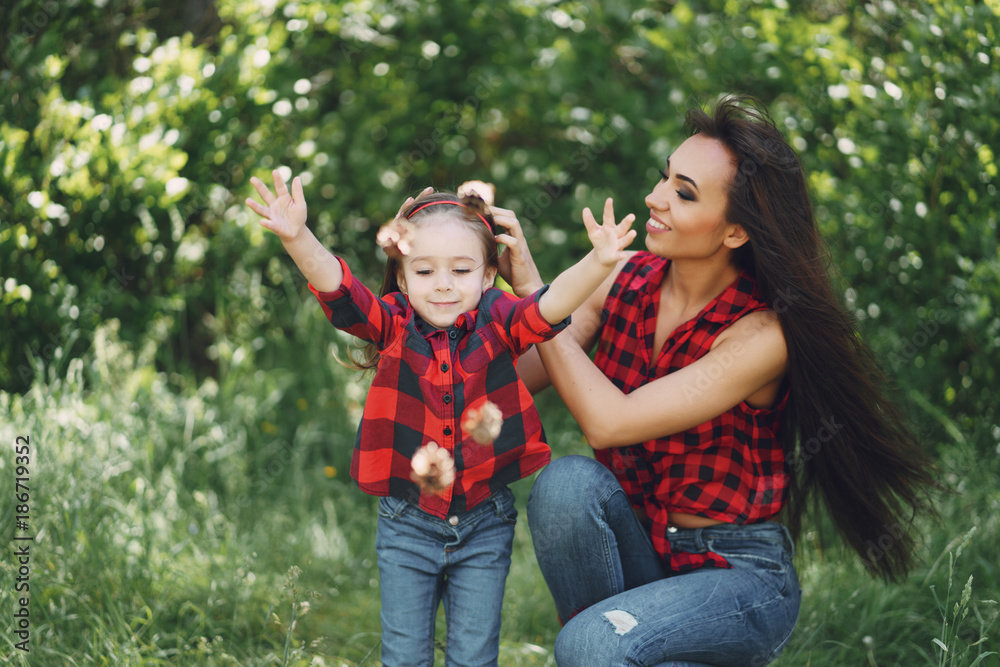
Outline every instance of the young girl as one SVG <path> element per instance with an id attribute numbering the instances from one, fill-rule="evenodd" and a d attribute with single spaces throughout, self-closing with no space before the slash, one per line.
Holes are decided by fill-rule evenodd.
<path id="1" fill-rule="evenodd" d="M 493 216 L 481 198 L 425 191 L 415 200 L 407 199 L 393 223 L 379 238 L 390 238 L 389 258 L 380 299 L 353 276 L 345 263 L 325 249 L 306 226 L 306 207 L 299 178 L 293 180 L 291 194 L 277 171 L 273 173 L 275 195 L 258 179 L 251 179 L 265 206 L 248 198 L 247 205 L 264 218 L 260 224 L 278 234 L 334 326 L 371 343 L 370 365 L 376 367 L 358 433 L 351 473 L 363 491 L 380 497 L 376 544 L 382 591 L 382 662 L 387 665 L 431 665 L 437 605 L 444 600 L 447 622 L 446 662 L 457 665 L 497 665 L 501 606 L 510 557 L 516 514 L 508 484 L 534 472 L 550 461 L 541 423 L 529 394 L 515 372 L 515 359 L 531 345 L 552 337 L 568 323 L 567 318 L 608 276 L 637 232 L 630 229 L 634 215 L 616 223 L 608 200 L 601 225 L 587 208 L 582 216 L 594 250 L 548 285 L 522 300 L 492 287 L 498 268 L 497 240 L 507 244 L 510 255 L 523 252 L 521 245 L 507 234 L 496 235 Z M 485 444 L 473 438 L 464 418 L 494 407 L 503 415 L 499 432 Z M 498 208 L 501 224 L 517 225 L 509 212 Z"/>

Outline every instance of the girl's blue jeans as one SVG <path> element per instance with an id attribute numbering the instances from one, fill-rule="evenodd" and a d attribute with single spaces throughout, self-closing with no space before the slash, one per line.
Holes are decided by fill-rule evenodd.
<path id="1" fill-rule="evenodd" d="M 448 666 L 481 667 L 498 665 L 500 613 L 510 558 L 517 514 L 512 491 L 505 489 L 468 511 L 442 519 L 426 513 L 407 501 L 389 497 L 380 498 L 376 540 L 381 593 L 382 661 L 387 667 L 430 666 L 434 661 L 435 620 L 438 607 L 443 600 L 447 623 L 445 658 Z"/>
<path id="2" fill-rule="evenodd" d="M 784 526 L 774 522 L 747 525 L 721 524 L 699 529 L 678 529 L 668 536 L 673 550 L 693 552 L 713 551 L 724 556 L 733 569 L 706 567 L 684 574 L 669 576 L 647 533 L 611 471 L 590 457 L 568 456 L 554 460 L 538 477 L 528 502 L 527 515 L 538 563 L 554 598 L 558 614 L 565 622 L 555 644 L 555 658 L 560 667 L 701 665 L 755 667 L 771 662 L 788 641 L 797 620 L 800 598 L 798 579 L 792 563 L 793 543 Z"/>

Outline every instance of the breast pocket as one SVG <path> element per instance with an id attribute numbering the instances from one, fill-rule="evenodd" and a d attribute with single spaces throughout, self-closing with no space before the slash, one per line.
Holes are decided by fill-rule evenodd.
<path id="1" fill-rule="evenodd" d="M 506 350 L 496 333 L 490 328 L 483 328 L 472 333 L 468 338 L 468 344 L 459 352 L 459 361 L 462 368 L 467 374 L 471 374 L 483 371 L 492 360 L 503 354 Z"/>

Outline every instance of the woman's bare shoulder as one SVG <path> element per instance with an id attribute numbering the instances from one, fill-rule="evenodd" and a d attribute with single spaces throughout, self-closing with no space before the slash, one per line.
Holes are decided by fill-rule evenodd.
<path id="1" fill-rule="evenodd" d="M 740 348 L 745 348 L 748 352 L 752 350 L 769 352 L 787 359 L 787 346 L 783 329 L 777 314 L 772 310 L 762 310 L 750 313 L 738 319 L 721 333 L 713 344 L 713 349 L 724 346 L 737 353 Z"/>

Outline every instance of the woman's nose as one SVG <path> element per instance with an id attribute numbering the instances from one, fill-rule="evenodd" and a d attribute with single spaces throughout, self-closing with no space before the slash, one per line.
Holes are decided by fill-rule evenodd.
<path id="1" fill-rule="evenodd" d="M 660 187 L 661 184 L 657 184 L 649 194 L 647 194 L 644 200 L 646 205 L 651 209 L 665 210 L 667 207 L 666 197 L 662 194 L 666 190 Z"/>

